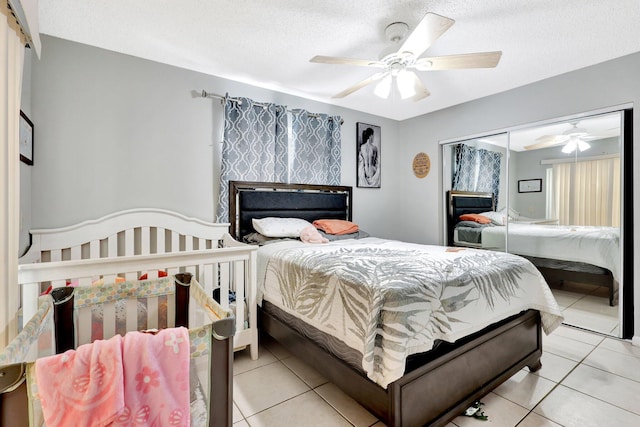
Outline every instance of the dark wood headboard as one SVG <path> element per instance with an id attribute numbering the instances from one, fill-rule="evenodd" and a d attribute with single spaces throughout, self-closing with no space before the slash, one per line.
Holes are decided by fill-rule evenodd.
<path id="1" fill-rule="evenodd" d="M 279 217 L 286 217 L 301 218 L 311 222 L 317 219 L 352 219 L 352 187 L 320 185 L 230 181 L 229 186 L 229 209 L 231 228 L 231 233 L 235 239 L 242 241 L 242 237 L 254 231 L 252 223 L 252 218 Z"/>
<path id="2" fill-rule="evenodd" d="M 447 244 L 453 245 L 453 231 L 456 224 L 460 221 L 458 216 L 468 213 L 473 213 L 477 214 L 495 210 L 493 193 L 487 192 L 472 192 L 451 190 L 447 193 L 448 197 L 448 206 L 449 206 L 447 222 L 448 238 Z"/>

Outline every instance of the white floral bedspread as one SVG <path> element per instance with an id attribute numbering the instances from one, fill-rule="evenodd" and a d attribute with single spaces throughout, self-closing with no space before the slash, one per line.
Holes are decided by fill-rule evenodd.
<path id="1" fill-rule="evenodd" d="M 451 342 L 482 329 L 491 324 L 527 309 L 535 309 L 541 312 L 544 332 L 549 333 L 563 321 L 559 308 L 542 276 L 528 260 L 518 256 L 492 251 L 420 245 L 372 238 L 313 245 L 290 241 L 265 245 L 259 249 L 259 284 L 265 300 L 298 317 L 320 330 L 333 335 L 363 354 L 362 366 L 369 378 L 384 387 L 402 376 L 407 355 L 430 350 L 437 338 Z"/>

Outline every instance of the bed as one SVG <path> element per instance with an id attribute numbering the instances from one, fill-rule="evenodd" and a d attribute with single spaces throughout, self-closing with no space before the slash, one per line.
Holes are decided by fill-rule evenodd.
<path id="1" fill-rule="evenodd" d="M 536 265 L 550 283 L 566 280 L 577 281 L 607 287 L 609 291 L 609 305 L 617 305 L 620 274 L 620 236 L 618 227 L 565 226 L 553 224 L 553 221 L 529 218 L 515 214 L 509 215 L 504 211 L 494 212 L 492 193 L 451 191 L 448 195 L 449 201 L 448 229 L 450 241 L 457 246 L 473 247 L 503 251 L 507 248 L 505 235 L 509 235 L 507 251 L 526 257 Z M 493 221 L 488 224 L 478 224 L 471 221 L 461 221 L 460 216 L 465 214 L 483 214 Z"/>
<path id="2" fill-rule="evenodd" d="M 232 366 L 234 349 L 249 347 L 252 358 L 257 359 L 257 314 L 255 308 L 255 248 L 237 242 L 228 235 L 228 224 L 209 223 L 173 212 L 156 209 L 133 209 L 59 229 L 32 231 L 32 247 L 21 259 L 18 275 L 22 298 L 21 318 L 22 330 L 0 357 L 3 372 L 1 417 L 15 426 L 18 419 L 29 425 L 26 409 L 34 396 L 25 394 L 25 369 L 37 358 L 63 352 L 89 342 L 133 330 L 183 326 L 188 327 L 192 341 L 190 385 L 199 398 L 199 415 L 203 417 L 203 401 L 209 426 L 226 426 L 232 423 Z M 212 298 L 213 290 L 217 290 L 219 303 Z M 15 374 L 16 383 L 8 381 Z M 195 425 L 203 425 L 201 417 Z"/>
<path id="3" fill-rule="evenodd" d="M 549 332 L 562 321 L 560 312 L 544 280 L 530 262 L 520 257 L 494 252 L 408 244 L 369 237 L 363 239 L 336 241 L 321 245 L 306 245 L 293 239 L 265 244 L 258 250 L 258 285 L 260 296 L 260 327 L 294 354 L 316 368 L 327 378 L 390 426 L 444 425 L 461 413 L 474 402 L 524 367 L 536 370 L 540 367 L 542 327 Z M 350 187 L 236 182 L 230 182 L 231 229 L 237 240 L 254 232 L 253 219 L 270 217 L 316 219 L 351 219 L 352 197 Z M 475 324 L 469 320 L 471 306 L 468 283 L 461 279 L 428 282 L 429 286 L 419 284 L 433 279 L 436 264 L 446 272 L 455 261 L 465 277 L 472 276 L 473 264 L 481 259 L 494 265 L 493 273 L 480 280 L 486 286 L 505 282 L 498 278 L 503 273 L 513 279 L 510 286 L 521 279 L 531 285 L 519 287 L 528 302 L 507 304 L 508 309 L 500 314 L 491 314 Z M 356 294 L 369 292 L 357 282 L 342 279 L 361 274 L 370 282 L 373 295 L 386 295 L 371 301 L 384 301 L 371 309 Z M 387 283 L 376 280 L 375 276 L 394 265 L 402 265 L 392 276 L 380 274 Z M 439 300 L 413 294 L 454 292 Z M 339 294 L 338 298 L 328 300 L 316 299 L 317 294 Z M 499 270 L 503 260 L 517 270 Z M 446 322 L 465 324 L 460 330 Z M 375 259 L 375 251 L 387 261 Z M 397 292 L 409 298 L 404 303 Z M 438 309 L 429 309 L 430 304 L 439 304 Z M 338 282 L 348 284 L 341 288 L 334 285 Z M 432 275 L 425 279 L 422 269 Z M 425 316 L 431 318 L 421 326 Z M 454 312 L 460 319 L 447 315 Z M 325 258 L 329 252 L 334 258 Z"/>

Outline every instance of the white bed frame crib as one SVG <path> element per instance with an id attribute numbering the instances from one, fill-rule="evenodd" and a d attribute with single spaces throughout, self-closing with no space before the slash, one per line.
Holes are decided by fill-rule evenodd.
<path id="1" fill-rule="evenodd" d="M 257 309 L 256 300 L 256 247 L 237 242 L 228 233 L 229 224 L 211 223 L 166 210 L 158 209 L 131 209 L 63 228 L 32 230 L 32 246 L 20 260 L 18 275 L 22 301 L 21 308 L 22 326 L 37 312 L 39 294 L 50 284 L 53 288 L 65 286 L 69 280 L 80 286 L 90 286 L 94 281 L 102 279 L 104 283 L 114 283 L 118 276 L 132 281 L 146 273 L 149 279 L 157 278 L 159 271 L 165 271 L 170 275 L 180 272 L 190 272 L 210 296 L 214 289 L 220 286 L 220 305 L 226 309 L 230 309 L 229 292 L 235 292 L 237 302 L 244 302 L 235 304 L 236 328 L 234 339 L 234 350 L 249 347 L 252 360 L 258 357 Z"/>

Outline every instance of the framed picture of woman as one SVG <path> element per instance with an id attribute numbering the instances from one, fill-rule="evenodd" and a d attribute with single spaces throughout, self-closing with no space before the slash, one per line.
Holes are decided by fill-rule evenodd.
<path id="1" fill-rule="evenodd" d="M 356 140 L 357 156 L 357 187 L 374 188 L 380 188 L 381 184 L 381 130 L 379 126 L 357 122 L 356 125 L 357 136 Z"/>

